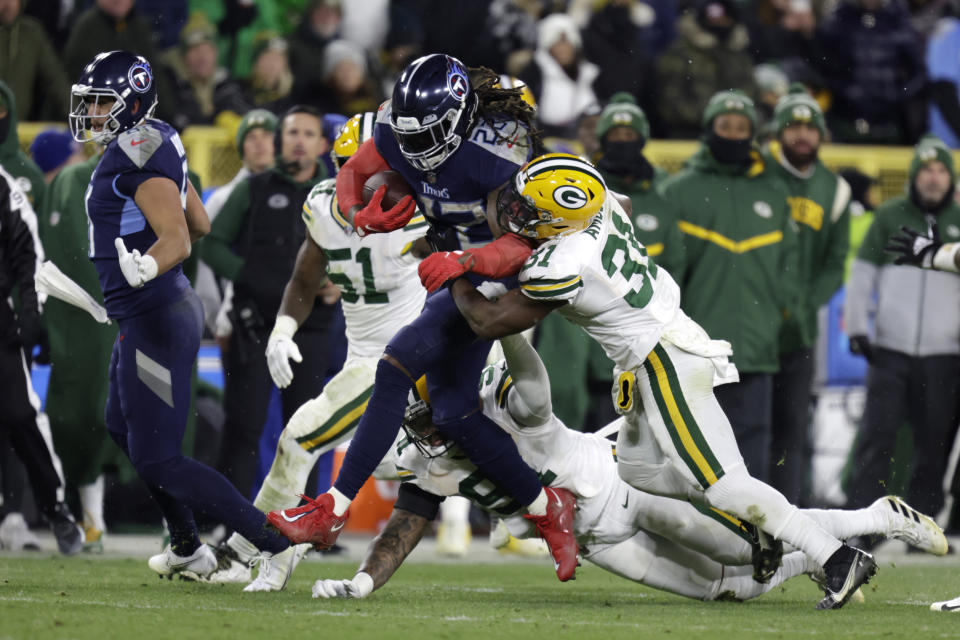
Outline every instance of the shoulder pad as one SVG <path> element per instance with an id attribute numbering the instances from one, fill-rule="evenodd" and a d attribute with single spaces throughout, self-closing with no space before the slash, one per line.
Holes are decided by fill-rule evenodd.
<path id="1" fill-rule="evenodd" d="M 375 124 L 383 124 L 390 125 L 391 102 L 390 100 L 385 100 L 379 107 L 376 113 Z"/>
<path id="2" fill-rule="evenodd" d="M 122 133 L 118 138 L 118 146 L 137 168 L 143 168 L 155 152 L 164 142 L 163 133 L 149 124 L 143 124 Z"/>
<path id="3" fill-rule="evenodd" d="M 525 295 L 534 299 L 551 300 L 568 300 L 574 298 L 582 287 L 581 271 L 583 267 L 576 258 L 577 253 L 570 245 L 576 236 L 566 236 L 541 246 L 531 255 L 522 267 L 519 277 L 520 288 Z"/>

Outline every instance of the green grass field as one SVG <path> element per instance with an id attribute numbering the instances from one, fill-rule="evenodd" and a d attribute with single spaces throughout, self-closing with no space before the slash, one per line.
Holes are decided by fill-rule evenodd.
<path id="1" fill-rule="evenodd" d="M 547 564 L 414 564 L 403 568 L 385 588 L 362 601 L 311 599 L 311 584 L 319 577 L 351 577 L 356 563 L 307 561 L 302 564 L 284 593 L 243 594 L 238 586 L 217 586 L 157 579 L 140 559 L 46 556 L 0 556 L 0 638 L 136 639 L 169 638 L 279 638 L 286 639 L 435 638 L 498 640 L 502 638 L 575 638 L 582 640 L 617 638 L 900 638 L 923 639 L 960 637 L 960 615 L 929 612 L 928 603 L 960 595 L 960 568 L 955 561 L 892 564 L 884 561 L 874 582 L 865 589 L 866 604 L 849 604 L 841 611 L 819 612 L 812 609 L 819 593 L 810 581 L 801 577 L 750 603 L 700 603 L 658 592 L 617 578 L 589 564 L 582 567 L 575 583 L 559 584 Z"/>

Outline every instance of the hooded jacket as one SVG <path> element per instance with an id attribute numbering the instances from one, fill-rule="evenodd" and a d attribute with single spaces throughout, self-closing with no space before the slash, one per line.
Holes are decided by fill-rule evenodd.
<path id="1" fill-rule="evenodd" d="M 690 160 L 683 171 L 669 179 L 664 188 L 664 196 L 679 208 L 679 228 L 683 235 L 686 253 L 686 272 L 681 282 L 682 308 L 714 338 L 727 340 L 733 345 L 733 360 L 740 371 L 747 373 L 773 373 L 779 369 L 779 334 L 783 317 L 797 305 L 797 232 L 791 220 L 785 185 L 771 171 L 757 151 L 752 153 L 753 164 L 748 167 L 719 163 L 704 145 Z"/>
<path id="2" fill-rule="evenodd" d="M 20 97 L 15 113 L 20 120 L 61 120 L 66 117 L 69 107 L 69 83 L 62 64 L 39 20 L 22 14 L 26 0 L 21 0 L 21 14 L 9 25 L 0 25 L 0 78 L 8 84 L 14 94 Z M 39 95 L 44 99 L 41 104 L 34 104 L 34 97 Z"/>
<path id="3" fill-rule="evenodd" d="M 8 115 L 0 121 L 0 165 L 16 180 L 19 187 L 24 191 L 33 207 L 37 210 L 42 202 L 46 187 L 43 174 L 31 158 L 21 149 L 17 129 L 19 121 L 17 114 L 17 102 L 13 91 L 4 82 L 0 80 L 0 96 L 8 106 Z"/>

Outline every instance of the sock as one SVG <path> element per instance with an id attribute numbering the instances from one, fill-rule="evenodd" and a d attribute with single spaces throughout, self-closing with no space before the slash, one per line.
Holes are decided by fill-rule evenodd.
<path id="1" fill-rule="evenodd" d="M 320 454 L 305 451 L 285 429 L 281 435 L 272 465 L 254 501 L 254 506 L 264 512 L 287 509 L 296 506 L 299 502 L 299 494 L 304 493 L 309 475 Z"/>
<path id="2" fill-rule="evenodd" d="M 888 535 L 890 530 L 890 523 L 886 513 L 880 510 L 868 508 L 850 511 L 838 510 L 805 509 L 802 512 L 815 521 L 824 529 L 837 538 L 843 540 L 859 536 L 870 535 Z"/>
<path id="3" fill-rule="evenodd" d="M 83 513 L 83 527 L 86 529 L 94 529 L 102 532 L 106 530 L 103 512 L 104 480 L 103 475 L 100 475 L 93 483 L 85 485 L 79 486 L 78 490 L 81 506 Z"/>
<path id="4" fill-rule="evenodd" d="M 227 541 L 227 544 L 237 555 L 242 563 L 248 564 L 258 555 L 259 551 L 255 546 L 238 533 L 234 532 Z"/>
<path id="5" fill-rule="evenodd" d="M 768 485 L 750 476 L 742 466 L 731 470 L 705 491 L 704 495 L 709 505 L 752 523 L 774 537 L 806 553 L 822 565 L 841 546 L 841 542 L 822 528 L 813 520 L 787 501 L 781 493 Z"/>
<path id="6" fill-rule="evenodd" d="M 383 458 L 392 444 L 400 428 L 407 403 L 407 394 L 412 385 L 410 378 L 398 368 L 384 359 L 378 363 L 373 391 L 355 432 L 334 485 L 337 491 L 334 495 L 340 516 Z M 341 499 L 337 501 L 337 493 Z"/>
<path id="7" fill-rule="evenodd" d="M 528 505 L 527 510 L 529 514 L 536 516 L 542 516 L 546 515 L 547 501 L 547 496 L 545 491 L 541 488 L 540 493 L 534 501 Z"/>
<path id="8" fill-rule="evenodd" d="M 351 500 L 337 489 L 336 487 L 332 487 L 328 493 L 334 498 L 334 514 L 339 517 L 345 513 L 351 504 Z"/>
<path id="9" fill-rule="evenodd" d="M 749 566 L 725 566 L 723 578 L 717 582 L 714 598 L 722 594 L 729 593 L 738 600 L 745 601 L 761 595 L 767 592 L 791 578 L 805 573 L 807 557 L 801 552 L 795 552 L 784 555 L 781 566 L 766 584 L 757 583 L 752 577 L 753 569 Z"/>
<path id="10" fill-rule="evenodd" d="M 469 523 L 470 500 L 461 496 L 450 496 L 440 503 L 441 519 L 444 524 Z"/>

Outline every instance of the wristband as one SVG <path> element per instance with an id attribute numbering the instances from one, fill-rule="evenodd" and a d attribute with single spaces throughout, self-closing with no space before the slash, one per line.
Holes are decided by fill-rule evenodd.
<path id="1" fill-rule="evenodd" d="M 356 574 L 353 579 L 354 586 L 357 588 L 361 598 L 368 596 L 374 590 L 374 582 L 371 576 L 365 572 L 360 571 Z"/>
<path id="2" fill-rule="evenodd" d="M 274 326 L 271 332 L 271 337 L 292 339 L 298 328 L 298 322 L 291 316 L 283 314 L 277 316 Z"/>
<path id="3" fill-rule="evenodd" d="M 941 246 L 934 255 L 932 263 L 933 268 L 938 270 L 954 272 L 955 273 L 959 271 L 956 262 L 956 256 L 960 249 L 960 243 L 946 243 Z"/>

